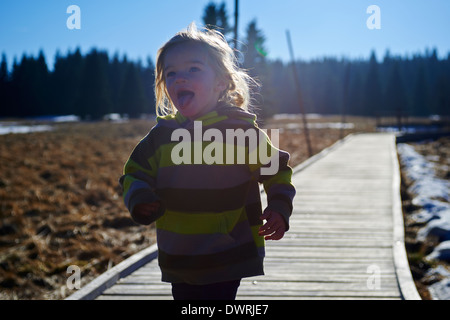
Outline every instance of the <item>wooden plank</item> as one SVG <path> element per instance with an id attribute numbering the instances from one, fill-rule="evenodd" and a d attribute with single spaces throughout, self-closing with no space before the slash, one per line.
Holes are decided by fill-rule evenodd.
<path id="1" fill-rule="evenodd" d="M 369 289 L 357 284 L 353 285 L 343 284 L 332 284 L 334 285 L 319 283 L 293 283 L 289 282 L 273 283 L 258 283 L 258 285 L 246 284 L 244 281 L 239 288 L 239 297 L 250 296 L 271 297 L 276 296 L 280 297 L 299 296 L 348 296 L 356 297 L 361 296 L 384 297 L 398 297 L 398 290 L 395 286 L 390 288 L 380 286 L 380 289 Z M 107 290 L 104 295 L 145 295 L 158 296 L 163 295 L 168 296 L 168 287 L 152 285 L 116 285 Z"/>
<path id="2" fill-rule="evenodd" d="M 357 282 L 293 282 L 289 281 L 279 282 L 262 281 L 258 282 L 242 282 L 239 290 L 241 295 L 258 295 L 261 291 L 269 295 L 285 295 L 288 291 L 290 295 L 295 295 L 302 292 L 308 291 L 321 292 L 328 292 L 332 291 L 337 292 L 346 292 L 363 293 L 373 295 L 377 295 L 389 293 L 390 296 L 398 295 L 398 290 L 396 285 L 393 285 L 388 282 L 385 282 L 376 287 L 371 288 L 366 282 L 361 283 Z"/>
<path id="3" fill-rule="evenodd" d="M 247 281 L 252 283 L 265 282 L 267 281 L 276 283 L 287 282 L 303 282 L 338 283 L 354 283 L 367 284 L 367 273 L 360 274 L 356 273 L 351 274 L 345 273 L 334 274 L 312 273 L 307 274 L 303 273 L 297 273 L 289 274 L 285 273 L 272 275 L 273 274 L 267 274 L 263 276 L 244 279 L 243 282 Z M 159 284 L 162 282 L 155 279 L 155 277 L 151 275 L 141 275 L 137 276 L 127 277 L 117 283 L 118 284 L 126 284 L 130 285 L 137 284 Z M 379 275 L 381 283 L 385 283 L 389 286 L 396 287 L 396 277 L 395 273 L 383 273 Z"/>

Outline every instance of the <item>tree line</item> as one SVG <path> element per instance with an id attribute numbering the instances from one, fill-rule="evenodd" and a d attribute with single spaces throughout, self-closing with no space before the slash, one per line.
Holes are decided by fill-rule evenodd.
<path id="1" fill-rule="evenodd" d="M 131 117 L 137 117 L 144 113 L 151 113 L 154 108 L 154 96 L 152 88 L 154 75 L 154 66 L 150 58 L 145 67 L 139 62 L 128 61 L 126 57 L 120 58 L 116 55 L 110 59 L 107 52 L 93 49 L 85 55 L 81 54 L 80 49 L 68 53 L 67 56 L 56 55 L 53 71 L 49 70 L 42 50 L 37 58 L 24 55 L 19 63 L 15 61 L 9 74 L 5 54 L 0 64 L 0 117 L 30 117 L 48 115 L 65 115 L 72 114 L 87 118 L 97 119 L 108 113 L 114 113 L 127 114 Z"/>
<path id="2" fill-rule="evenodd" d="M 424 54 L 417 54 L 410 57 L 393 56 L 387 51 L 382 59 L 378 59 L 373 51 L 369 60 L 360 59 L 354 60 L 330 57 L 307 61 L 296 61 L 294 66 L 290 63 L 269 59 L 263 31 L 258 28 L 257 21 L 253 20 L 247 26 L 245 38 L 240 41 L 241 61 L 243 67 L 262 84 L 254 96 L 255 111 L 263 118 L 278 113 L 300 113 L 292 68 L 298 69 L 304 106 L 307 113 L 330 114 L 341 114 L 382 117 L 401 116 L 427 116 L 431 115 L 450 116 L 450 52 L 444 60 L 439 58 L 436 50 L 426 50 Z M 5 53 L 0 60 L 0 117 L 25 117 L 74 114 L 84 118 L 97 119 L 108 113 L 127 114 L 131 117 L 138 117 L 144 114 L 155 113 L 154 82 L 154 62 L 148 57 L 145 67 L 141 62 L 129 61 L 126 57 L 110 56 L 106 52 L 93 49 L 83 56 L 78 48 L 64 56 L 57 54 L 52 72 L 48 67 L 42 50 L 37 57 L 23 55 L 20 62 L 14 61 L 10 73 Z M 208 28 L 219 28 L 226 36 L 232 31 L 224 4 L 209 3 L 205 8 L 203 22 Z M 232 45 L 234 40 L 227 37 Z"/>
<path id="3" fill-rule="evenodd" d="M 299 76 L 304 104 L 307 113 L 332 114 L 344 114 L 378 117 L 421 117 L 433 115 L 450 116 L 450 54 L 444 59 L 438 59 L 436 49 L 423 55 L 416 55 L 410 58 L 394 57 L 387 51 L 381 62 L 377 61 L 376 54 L 372 52 L 369 60 L 351 60 L 331 58 L 325 58 L 307 62 L 296 62 Z M 291 65 L 279 62 L 268 62 L 266 76 L 270 83 L 269 87 L 275 90 L 272 95 L 271 106 L 273 112 L 294 112 L 298 109 L 294 93 L 296 89 L 293 81 Z"/>

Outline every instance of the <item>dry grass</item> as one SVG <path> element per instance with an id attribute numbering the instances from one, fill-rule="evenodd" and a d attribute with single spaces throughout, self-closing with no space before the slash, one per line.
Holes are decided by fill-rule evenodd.
<path id="1" fill-rule="evenodd" d="M 56 299 L 63 297 L 69 292 L 65 292 L 66 270 L 69 265 L 78 265 L 82 270 L 83 284 L 125 258 L 154 242 L 154 229 L 134 225 L 122 203 L 118 182 L 124 163 L 135 144 L 148 131 L 149 123 L 140 121 L 127 124 L 95 123 L 63 124 L 52 132 L 0 136 L 0 169 L 2 173 L 0 180 L 1 217 L 0 234 L 0 285 L 2 289 L 1 298 L 31 299 L 35 298 Z"/>

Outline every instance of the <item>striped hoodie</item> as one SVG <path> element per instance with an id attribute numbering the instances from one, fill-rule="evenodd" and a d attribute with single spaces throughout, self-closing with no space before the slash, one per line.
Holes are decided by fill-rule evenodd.
<path id="1" fill-rule="evenodd" d="M 262 213 L 259 184 L 262 183 L 267 194 L 269 208 L 282 214 L 288 227 L 295 190 L 291 182 L 292 171 L 288 164 L 289 154 L 274 147 L 268 137 L 257 127 L 255 115 L 234 107 L 223 105 L 193 121 L 178 113 L 157 118 L 157 123 L 135 148 L 124 167 L 124 174 L 120 179 L 125 204 L 133 217 L 133 209 L 136 204 L 153 202 L 159 200 L 163 204 L 152 220 L 156 222 L 159 266 L 162 272 L 162 281 L 175 283 L 206 284 L 239 279 L 263 274 L 264 238 L 257 234 L 262 222 L 259 218 Z M 229 140 L 215 141 L 215 152 L 210 151 L 214 143 L 203 138 L 195 144 L 195 128 L 201 122 L 203 132 L 212 129 L 226 137 L 230 130 L 254 130 L 258 133 L 256 146 L 248 137 L 244 143 L 235 138 L 231 149 Z M 263 146 L 272 159 L 278 160 L 278 169 L 275 174 L 261 174 L 268 165 L 251 159 L 252 152 L 257 152 Z M 190 141 L 173 140 L 176 129 L 185 129 L 184 133 L 190 133 Z M 197 153 L 207 154 L 207 150 L 217 160 L 212 163 Z M 238 150 L 245 150 L 245 160 L 237 159 Z M 234 162 L 226 161 L 229 154 L 233 149 Z M 181 151 L 182 143 L 192 143 Z M 181 162 L 173 155 L 182 157 L 185 161 Z"/>

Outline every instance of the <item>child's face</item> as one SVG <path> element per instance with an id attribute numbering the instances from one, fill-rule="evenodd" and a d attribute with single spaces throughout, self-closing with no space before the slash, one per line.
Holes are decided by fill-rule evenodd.
<path id="1" fill-rule="evenodd" d="M 210 59 L 206 48 L 196 43 L 182 43 L 168 49 L 164 58 L 164 72 L 166 87 L 172 102 L 181 114 L 192 120 L 201 116 L 214 109 L 217 104 L 220 94 L 225 88 L 225 83 L 218 78 L 210 63 Z"/>

